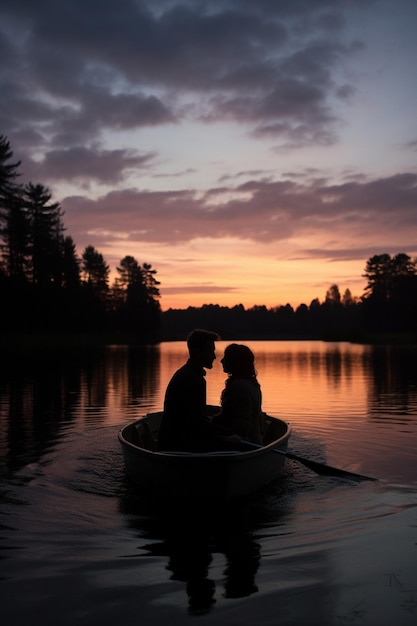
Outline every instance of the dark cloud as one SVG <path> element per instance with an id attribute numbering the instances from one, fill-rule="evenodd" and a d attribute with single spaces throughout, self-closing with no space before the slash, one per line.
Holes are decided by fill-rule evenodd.
<path id="1" fill-rule="evenodd" d="M 385 246 L 382 250 L 381 245 L 371 245 L 364 247 L 354 247 L 342 249 L 333 249 L 327 250 L 322 248 L 318 249 L 312 248 L 306 249 L 302 258 L 307 261 L 313 259 L 325 259 L 331 262 L 345 262 L 354 261 L 362 259 L 367 259 L 373 256 L 386 253 L 394 255 L 405 250 L 412 251 L 416 251 L 417 247 L 414 241 L 405 241 L 404 239 L 400 247 L 396 244 L 385 243 Z"/>
<path id="2" fill-rule="evenodd" d="M 260 170 L 255 169 L 251 170 L 246 170 L 237 172 L 234 174 L 225 174 L 220 177 L 219 182 L 224 182 L 242 177 L 247 178 L 253 178 L 266 177 L 270 176 L 273 172 L 273 170 Z"/>
<path id="3" fill-rule="evenodd" d="M 196 173 L 197 171 L 196 169 L 192 168 L 188 168 L 184 171 L 182 171 L 166 173 L 153 174 L 153 178 L 157 179 L 158 178 L 179 178 L 184 176 L 184 175 Z"/>
<path id="4" fill-rule="evenodd" d="M 209 190 L 204 196 L 190 191 L 155 192 L 130 190 L 112 192 L 95 201 L 79 197 L 69 197 L 63 203 L 69 228 L 74 233 L 76 241 L 84 241 L 87 231 L 91 237 L 92 225 L 99 224 L 101 229 L 95 231 L 96 238 L 108 241 L 114 228 L 114 216 L 117 211 L 117 237 L 123 237 L 127 240 L 176 245 L 198 238 L 211 238 L 228 237 L 262 243 L 278 243 L 295 236 L 317 236 L 327 241 L 326 254 L 332 256 L 334 251 L 346 249 L 351 242 L 352 249 L 392 246 L 409 239 L 409 232 L 415 232 L 417 224 L 417 174 L 406 174 L 365 182 L 351 182 L 337 185 L 325 184 L 321 179 L 303 184 L 289 180 L 273 182 L 252 180 L 236 187 L 226 187 Z"/>
<path id="5" fill-rule="evenodd" d="M 412 151 L 417 151 L 417 139 L 415 140 L 410 141 L 405 144 L 405 148 L 406 148 Z"/>
<path id="6" fill-rule="evenodd" d="M 127 172 L 133 170 L 137 171 L 147 167 L 152 161 L 155 155 L 151 154 L 140 155 L 124 150 L 97 150 L 80 147 L 49 151 L 41 161 L 25 161 L 25 178 L 27 179 L 47 182 L 52 181 L 77 181 L 85 183 L 91 181 L 114 184 L 122 181 Z"/>
<path id="7" fill-rule="evenodd" d="M 0 72 L 0 122 L 13 144 L 16 135 L 23 141 L 22 129 L 30 127 L 43 139 L 38 145 L 25 147 L 48 150 L 48 145 L 62 144 L 62 137 L 71 142 L 67 148 L 100 139 L 105 130 L 125 130 L 178 122 L 185 116 L 207 120 L 229 119 L 250 125 L 257 136 L 274 135 L 295 146 L 315 143 L 326 144 L 336 141 L 337 119 L 332 103 L 334 96 L 346 97 L 353 92 L 353 85 L 339 83 L 337 71 L 344 59 L 355 53 L 355 44 L 340 37 L 344 27 L 343 10 L 359 3 L 340 0 L 260 2 L 233 1 L 165 2 L 123 0 L 117 3 L 107 0 L 59 2 L 19 0 L 7 0 L 0 4 L 0 50 L 5 61 Z"/>

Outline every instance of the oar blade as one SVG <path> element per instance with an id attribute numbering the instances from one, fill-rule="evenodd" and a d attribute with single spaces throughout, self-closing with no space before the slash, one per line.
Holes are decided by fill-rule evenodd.
<path id="1" fill-rule="evenodd" d="M 329 465 L 317 462 L 310 459 L 306 459 L 290 452 L 285 452 L 286 456 L 291 459 L 299 462 L 320 475 L 324 475 L 341 477 L 346 478 L 357 480 L 366 480 L 375 481 L 376 479 L 372 477 L 362 475 L 338 468 L 333 467 Z"/>
<path id="2" fill-rule="evenodd" d="M 318 474 L 352 479 L 355 480 L 362 480 L 375 481 L 378 479 L 375 478 L 358 474 L 330 466 L 329 465 L 301 457 L 291 452 L 275 448 L 271 448 L 272 452 L 283 455 L 291 459 L 299 462 Z M 253 442 L 242 441 L 243 444 L 253 448 L 262 448 L 262 445 L 251 443 Z"/>

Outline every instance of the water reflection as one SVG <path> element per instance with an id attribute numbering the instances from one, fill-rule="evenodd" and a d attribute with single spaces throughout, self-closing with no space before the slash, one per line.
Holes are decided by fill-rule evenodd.
<path id="1" fill-rule="evenodd" d="M 37 461 L 59 437 L 63 426 L 75 422 L 93 421 L 100 423 L 111 420 L 121 423 L 126 417 L 128 407 L 133 411 L 149 402 L 159 384 L 160 356 L 158 346 L 146 347 L 121 347 L 81 350 L 47 351 L 41 354 L 28 353 L 17 356 L 8 355 L 0 363 L 0 441 L 1 457 L 0 473 L 7 475 L 13 474 L 23 466 Z"/>
<path id="2" fill-rule="evenodd" d="M 145 517 L 136 514 L 136 505 L 128 500 L 122 500 L 121 509 L 128 517 L 128 526 L 136 530 L 143 542 L 140 547 L 141 554 L 146 557 L 163 557 L 167 560 L 165 567 L 170 573 L 170 580 L 182 582 L 188 599 L 188 613 L 193 614 L 208 613 L 216 601 L 216 593 L 221 593 L 224 598 L 239 598 L 248 596 L 257 592 L 256 577 L 260 564 L 261 554 L 260 545 L 254 536 L 259 529 L 259 518 L 248 513 L 247 504 L 228 506 L 205 506 L 201 503 L 170 502 L 158 511 L 157 516 Z M 224 563 L 221 573 L 222 579 L 216 582 L 216 569 L 212 567 L 214 555 L 223 559 Z"/>
<path id="3" fill-rule="evenodd" d="M 184 344 L 166 344 L 150 349 L 109 348 L 85 352 L 52 352 L 16 359 L 4 358 L 0 365 L 0 456 L 2 520 L 3 589 L 5 622 L 27 624 L 36 610 L 43 612 L 37 621 L 45 623 L 132 623 L 137 620 L 182 623 L 185 602 L 190 614 L 211 613 L 228 623 L 273 623 L 286 614 L 288 623 L 307 623 L 312 614 L 319 624 L 353 621 L 358 596 L 381 608 L 382 620 L 369 618 L 371 623 L 395 622 L 395 613 L 404 619 L 404 608 L 385 585 L 388 571 L 393 581 L 399 567 L 404 573 L 404 594 L 416 582 L 413 552 L 415 523 L 417 407 L 417 361 L 415 348 L 374 347 L 314 342 L 247 342 L 255 352 L 267 410 L 289 419 L 295 428 L 290 447 L 302 456 L 382 479 L 353 487 L 315 474 L 301 465 L 287 462 L 281 482 L 252 504 L 212 510 L 168 503 L 160 508 L 145 500 L 126 479 L 117 433 L 119 427 L 147 412 L 160 409 L 168 379 L 185 358 Z M 219 363 L 207 375 L 210 404 L 217 403 L 225 379 Z M 407 485 L 407 491 L 386 491 L 386 481 Z M 227 598 L 249 598 L 249 602 L 226 602 Z M 226 344 L 219 343 L 219 357 Z"/>
<path id="4" fill-rule="evenodd" d="M 416 417 L 415 412 L 417 405 L 417 361 L 415 349 L 404 347 L 400 349 L 390 346 L 382 346 L 369 349 L 366 361 L 366 367 L 369 377 L 369 413 L 371 417 L 375 416 L 379 417 L 383 414 L 388 415 L 393 413 L 405 416 L 409 415 L 410 419 L 415 421 Z"/>
<path id="5" fill-rule="evenodd" d="M 91 350 L 50 350 L 40 353 L 25 353 L 15 357 L 6 354 L 0 364 L 0 472 L 4 475 L 11 475 L 25 465 L 39 460 L 72 427 L 81 432 L 89 428 L 123 424 L 153 410 L 161 410 L 166 385 L 174 370 L 184 362 L 186 353 L 184 341 L 149 347 L 129 347 L 114 346 Z M 344 429 L 343 438 L 339 431 L 339 443 L 345 447 L 354 441 L 356 449 L 359 425 L 383 420 L 391 425 L 400 418 L 414 430 L 407 433 L 410 438 L 415 431 L 417 416 L 417 360 L 415 347 L 363 346 L 340 343 L 247 341 L 255 353 L 259 379 L 262 386 L 265 410 L 289 420 L 297 431 L 312 441 L 318 438 L 327 445 L 332 444 L 336 428 Z M 226 376 L 217 362 L 214 368 L 207 373 L 208 403 L 217 405 Z M 389 451 L 395 450 L 395 438 L 399 439 L 397 449 L 404 449 L 404 438 L 399 430 L 390 432 Z M 380 455 L 389 442 L 380 438 L 380 447 L 375 447 L 375 455 Z M 228 342 L 219 342 L 217 353 L 221 356 Z M 296 449 L 302 455 L 308 456 L 310 450 Z M 370 466 L 362 472 L 376 474 Z M 357 459 L 346 459 L 345 463 L 358 463 Z M 372 458 L 367 451 L 366 459 Z M 369 433 L 375 439 L 375 432 Z M 353 470 L 361 468 L 352 465 Z"/>

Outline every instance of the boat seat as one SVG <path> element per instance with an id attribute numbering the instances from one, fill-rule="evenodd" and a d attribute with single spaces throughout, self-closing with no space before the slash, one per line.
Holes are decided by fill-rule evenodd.
<path id="1" fill-rule="evenodd" d="M 143 447 L 143 444 L 141 436 L 137 425 L 136 425 L 130 430 L 129 434 L 128 441 L 133 444 L 138 446 Z"/>
<path id="2" fill-rule="evenodd" d="M 144 448 L 153 451 L 157 450 L 157 443 L 154 438 L 151 432 L 149 425 L 145 422 L 144 422 L 137 425 L 136 429 L 140 443 L 139 445 Z"/>
<path id="3" fill-rule="evenodd" d="M 268 424 L 265 430 L 263 437 L 263 441 L 264 445 L 267 445 L 278 439 L 285 434 L 282 423 L 276 420 L 272 419 Z"/>

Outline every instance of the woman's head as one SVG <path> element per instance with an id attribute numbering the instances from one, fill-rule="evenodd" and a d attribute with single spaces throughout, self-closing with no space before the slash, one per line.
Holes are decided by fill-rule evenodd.
<path id="1" fill-rule="evenodd" d="M 245 345 L 233 343 L 226 347 L 223 357 L 221 361 L 225 373 L 236 377 L 252 379 L 256 377 L 256 372 L 254 364 L 255 358 L 253 352 Z"/>

